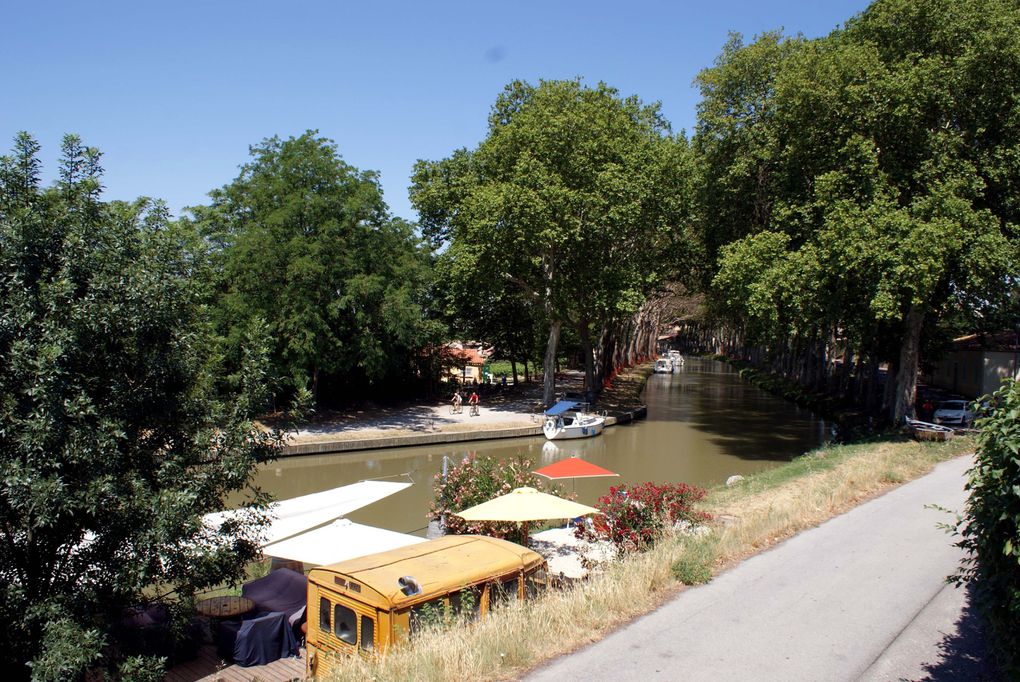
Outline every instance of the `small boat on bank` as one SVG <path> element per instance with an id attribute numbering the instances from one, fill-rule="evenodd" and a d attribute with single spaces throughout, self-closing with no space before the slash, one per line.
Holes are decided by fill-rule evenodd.
<path id="1" fill-rule="evenodd" d="M 674 371 L 674 365 L 672 361 L 668 358 L 660 358 L 656 360 L 654 368 L 654 373 L 661 374 L 667 373 L 672 374 Z"/>
<path id="2" fill-rule="evenodd" d="M 572 401 L 559 401 L 545 412 L 546 419 L 542 430 L 548 440 L 559 440 L 585 438 L 593 437 L 601 434 L 605 423 L 605 416 L 587 412 L 584 404 Z"/>
<path id="3" fill-rule="evenodd" d="M 941 442 L 950 440 L 955 435 L 955 429 L 937 424 L 906 418 L 906 424 L 915 440 L 922 441 L 936 441 Z"/>

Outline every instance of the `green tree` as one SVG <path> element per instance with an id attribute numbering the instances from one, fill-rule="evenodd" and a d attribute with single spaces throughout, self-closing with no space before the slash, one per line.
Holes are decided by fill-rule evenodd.
<path id="1" fill-rule="evenodd" d="M 418 350 L 437 339 L 441 329 L 426 317 L 423 307 L 432 280 L 428 253 L 419 248 L 410 224 L 389 217 L 375 173 L 358 171 L 341 160 L 335 144 L 311 131 L 293 139 L 269 138 L 251 149 L 252 159 L 233 182 L 211 193 L 211 205 L 191 209 L 198 228 L 215 248 L 219 275 L 218 326 L 226 342 L 227 357 L 238 358 L 239 341 L 252 318 L 264 319 L 275 342 L 272 355 L 278 384 L 293 391 L 308 387 L 318 399 L 323 376 L 334 379 L 337 386 L 361 386 L 384 380 L 405 379 L 414 372 Z"/>
<path id="2" fill-rule="evenodd" d="M 617 91 L 601 83 L 592 88 L 577 81 L 542 81 L 536 86 L 517 81 L 507 86 L 491 110 L 488 137 L 473 151 L 462 149 L 442 161 L 417 163 L 411 190 L 412 202 L 419 211 L 424 232 L 436 245 L 457 244 L 455 255 L 470 258 L 480 280 L 511 283 L 539 310 L 549 330 L 545 356 L 545 402 L 553 401 L 556 353 L 564 323 L 575 327 L 581 344 L 590 388 L 595 385 L 592 335 L 623 311 L 635 312 L 650 284 L 662 277 L 657 259 L 679 226 L 678 209 L 684 205 L 676 155 L 686 153 L 686 139 L 672 137 L 657 105 L 645 106 L 636 97 L 620 98 Z"/>
<path id="3" fill-rule="evenodd" d="M 216 373 L 208 358 L 209 335 L 201 286 L 192 278 L 204 256 L 190 251 L 161 204 L 143 199 L 133 203 L 101 203 L 99 154 L 72 136 L 65 137 L 59 182 L 53 189 L 40 188 L 38 145 L 22 132 L 11 155 L 0 159 L 0 624 L 5 636 L 0 665 L 13 678 L 80 679 L 88 667 L 116 665 L 108 629 L 125 607 L 172 593 L 185 602 L 195 591 L 242 577 L 244 565 L 257 555 L 261 494 L 248 488 L 257 464 L 274 456 L 280 436 L 255 429 L 249 416 L 265 406 L 262 390 L 264 357 L 257 345 L 249 348 L 234 390 L 221 397 L 214 391 Z M 222 509 L 226 494 L 247 489 L 253 521 L 215 530 L 202 525 L 202 514 Z M 136 660 L 125 663 L 132 670 L 152 669 Z"/>
<path id="4" fill-rule="evenodd" d="M 482 339 L 493 345 L 496 353 L 493 359 L 505 359 L 511 362 L 513 376 L 517 373 L 516 362 L 532 358 L 537 339 L 541 332 L 541 308 L 519 288 L 505 279 L 481 277 L 475 254 L 460 243 L 450 245 L 437 259 L 437 276 L 443 283 L 437 292 L 452 331 L 461 338 Z"/>
<path id="5" fill-rule="evenodd" d="M 747 46 L 731 41 L 718 65 L 700 76 L 701 83 L 727 85 L 708 90 L 701 111 L 712 115 L 700 128 L 694 145 L 703 152 L 706 183 L 704 214 L 728 216 L 714 244 L 747 234 L 740 246 L 723 249 L 717 286 L 732 315 L 777 346 L 793 338 L 822 339 L 840 335 L 860 353 L 890 363 L 886 407 L 894 423 L 912 411 L 923 333 L 964 316 L 979 325 L 1010 305 L 1017 264 L 1017 187 L 1020 169 L 1014 150 L 1020 145 L 1020 18 L 1013 3 L 981 0 L 963 2 L 886 0 L 877 2 L 834 34 L 816 41 L 792 41 L 790 50 L 772 33 Z M 735 189 L 757 196 L 753 205 L 730 202 Z M 755 271 L 740 271 L 750 261 L 760 265 Z"/>
<path id="6" fill-rule="evenodd" d="M 702 237 L 710 258 L 715 259 L 723 245 L 769 225 L 773 209 L 775 176 L 779 143 L 772 122 L 776 115 L 775 82 L 787 60 L 802 46 L 803 41 L 784 38 L 779 32 L 768 32 L 746 46 L 740 34 L 731 34 L 714 66 L 699 73 L 695 81 L 701 91 L 695 137 L 693 141 L 700 177 L 698 188 L 701 203 L 708 208 L 702 226 Z"/>

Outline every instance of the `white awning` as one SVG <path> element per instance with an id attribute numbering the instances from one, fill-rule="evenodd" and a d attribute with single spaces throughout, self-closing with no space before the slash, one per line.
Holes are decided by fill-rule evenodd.
<path id="1" fill-rule="evenodd" d="M 333 564 L 345 560 L 427 541 L 423 538 L 352 522 L 347 519 L 340 519 L 329 525 L 309 531 L 282 541 L 267 545 L 262 549 L 265 555 L 319 566 Z"/>
<path id="2" fill-rule="evenodd" d="M 382 499 L 411 486 L 411 482 L 373 481 L 364 481 L 273 503 L 269 509 L 273 522 L 266 532 L 265 544 L 277 542 L 324 524 Z M 216 529 L 225 521 L 235 518 L 240 514 L 240 510 L 229 510 L 204 515 L 206 525 Z"/>

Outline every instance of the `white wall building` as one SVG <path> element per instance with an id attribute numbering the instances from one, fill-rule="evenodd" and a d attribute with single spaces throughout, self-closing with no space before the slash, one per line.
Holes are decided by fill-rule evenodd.
<path id="1" fill-rule="evenodd" d="M 1005 378 L 1020 379 L 1020 349 L 1016 332 L 1002 332 L 994 334 L 975 334 L 955 339 L 951 351 L 945 354 L 934 366 L 930 374 L 923 377 L 929 385 L 946 389 L 969 398 L 976 398 L 997 390 Z"/>

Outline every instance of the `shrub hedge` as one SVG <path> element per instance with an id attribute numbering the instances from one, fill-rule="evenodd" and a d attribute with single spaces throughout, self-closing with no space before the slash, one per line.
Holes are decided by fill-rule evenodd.
<path id="1" fill-rule="evenodd" d="M 998 391 L 981 399 L 976 424 L 979 432 L 975 467 L 970 470 L 967 487 L 970 492 L 964 515 L 956 527 L 961 539 L 958 544 L 970 553 L 954 579 L 956 583 L 971 581 L 976 605 L 988 621 L 992 642 L 1003 671 L 1012 679 L 1020 679 L 1020 383 L 1008 380 Z"/>

